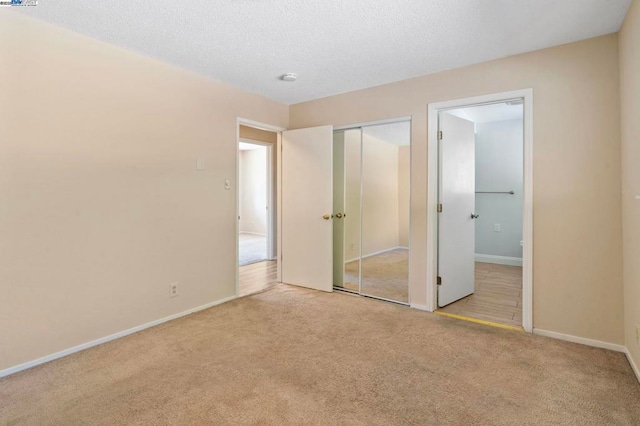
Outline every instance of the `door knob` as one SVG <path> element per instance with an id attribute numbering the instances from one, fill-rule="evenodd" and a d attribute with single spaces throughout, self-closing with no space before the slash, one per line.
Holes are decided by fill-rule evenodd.
<path id="1" fill-rule="evenodd" d="M 328 220 L 332 218 L 333 216 L 334 215 L 326 214 L 324 216 L 323 214 L 323 219 L 326 220 Z"/>
<path id="2" fill-rule="evenodd" d="M 471 219 L 475 219 L 479 218 L 479 215 L 477 214 L 473 214 L 472 212 L 471 217 Z"/>
<path id="3" fill-rule="evenodd" d="M 336 218 L 341 219 L 343 216 L 343 214 L 341 213 L 337 213 L 335 216 Z"/>

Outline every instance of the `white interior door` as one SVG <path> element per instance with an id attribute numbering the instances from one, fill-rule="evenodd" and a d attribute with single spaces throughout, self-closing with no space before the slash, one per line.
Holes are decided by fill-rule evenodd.
<path id="1" fill-rule="evenodd" d="M 333 241 L 331 213 L 333 209 L 332 188 L 332 142 L 333 126 L 321 126 L 312 128 L 284 131 L 282 134 L 282 282 L 325 291 L 332 291 L 333 267 Z"/>
<path id="2" fill-rule="evenodd" d="M 439 113 L 439 130 L 443 133 L 439 143 L 439 151 L 440 159 L 439 202 L 442 206 L 442 210 L 438 215 L 438 274 L 442 282 L 438 287 L 438 306 L 442 307 L 471 294 L 475 291 L 474 286 L 475 251 L 475 221 L 472 216 L 475 212 L 475 144 L 474 123 L 446 113 Z"/>

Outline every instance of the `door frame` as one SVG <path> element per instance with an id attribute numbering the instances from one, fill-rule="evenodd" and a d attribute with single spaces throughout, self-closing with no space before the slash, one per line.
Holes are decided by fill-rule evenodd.
<path id="1" fill-rule="evenodd" d="M 282 184 L 281 173 L 282 169 L 281 164 L 281 132 L 287 129 L 282 127 L 247 119 L 240 117 L 236 117 L 236 130 L 235 153 L 236 158 L 235 189 L 235 237 L 236 241 L 235 254 L 235 296 L 238 297 L 239 291 L 239 220 L 237 219 L 240 213 L 239 208 L 239 163 L 240 159 L 239 150 L 239 143 L 244 139 L 240 137 L 240 125 L 277 133 L 277 140 L 274 148 L 271 149 L 272 155 L 275 148 L 276 162 L 275 186 L 276 190 L 276 211 L 275 224 L 276 230 L 275 234 L 276 244 L 276 249 L 275 258 L 277 262 L 277 274 L 276 278 L 277 282 L 281 282 L 281 246 L 282 226 L 281 209 L 282 205 L 281 194 Z M 272 218 L 272 208 L 268 213 Z M 273 144 L 262 143 L 265 145 L 269 145 L 273 146 Z M 256 143 L 256 141 L 251 140 L 250 143 Z M 272 161 L 270 161 L 270 167 L 272 167 Z"/>
<path id="2" fill-rule="evenodd" d="M 524 190 L 523 213 L 523 288 L 522 292 L 523 314 L 523 329 L 528 332 L 533 332 L 533 88 L 503 92 L 428 104 L 428 136 L 427 159 L 428 168 L 427 205 L 427 293 L 427 310 L 433 312 L 437 311 L 437 282 L 438 246 L 438 227 L 437 212 L 439 179 L 438 116 L 439 112 L 458 108 L 476 106 L 523 98 L 524 156 Z"/>

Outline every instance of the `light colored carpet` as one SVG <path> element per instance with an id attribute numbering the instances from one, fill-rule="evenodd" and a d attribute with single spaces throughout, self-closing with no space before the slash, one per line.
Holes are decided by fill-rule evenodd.
<path id="1" fill-rule="evenodd" d="M 379 301 L 342 294 L 313 291 L 280 284 L 270 290 L 203 311 L 0 380 L 0 424 L 95 425 L 286 424 L 349 425 L 640 425 L 640 388 L 623 354 L 606 350 L 465 322 Z"/>
<path id="2" fill-rule="evenodd" d="M 267 240 L 266 236 L 255 235 L 253 234 L 239 233 L 239 266 L 243 266 L 249 264 L 263 261 L 267 259 Z"/>
<path id="3" fill-rule="evenodd" d="M 409 250 L 405 249 L 396 249 L 362 259 L 362 294 L 373 296 L 405 303 L 408 303 L 408 262 Z M 358 262 L 355 261 L 345 264 L 344 284 L 344 288 L 354 291 L 358 291 Z"/>

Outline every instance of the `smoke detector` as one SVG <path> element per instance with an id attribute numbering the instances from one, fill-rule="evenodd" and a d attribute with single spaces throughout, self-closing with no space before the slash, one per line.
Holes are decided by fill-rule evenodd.
<path id="1" fill-rule="evenodd" d="M 280 79 L 287 82 L 291 82 L 296 81 L 297 77 L 298 76 L 294 73 L 286 73 L 281 76 Z"/>

